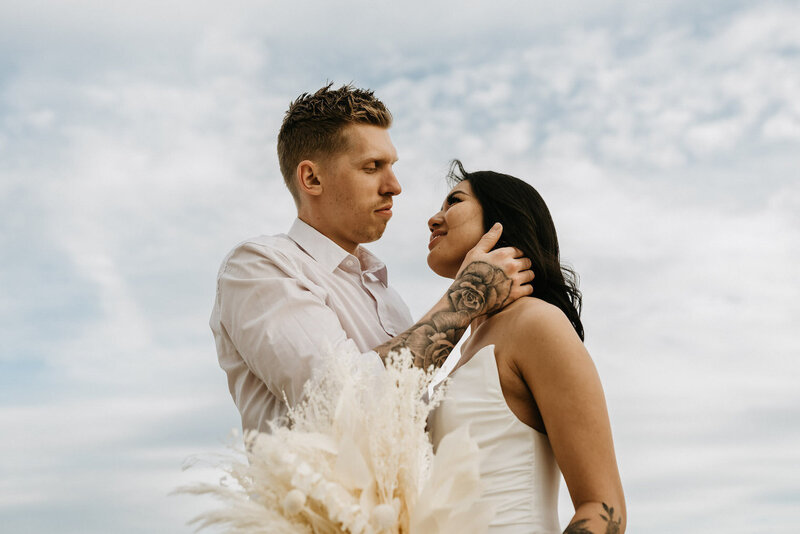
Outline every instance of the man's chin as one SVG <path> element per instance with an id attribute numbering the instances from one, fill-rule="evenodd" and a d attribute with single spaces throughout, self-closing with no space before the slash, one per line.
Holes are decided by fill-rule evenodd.
<path id="1" fill-rule="evenodd" d="M 360 243 L 369 243 L 374 242 L 380 239 L 384 233 L 386 228 L 386 224 L 381 226 L 368 229 L 365 229 L 361 236 Z"/>

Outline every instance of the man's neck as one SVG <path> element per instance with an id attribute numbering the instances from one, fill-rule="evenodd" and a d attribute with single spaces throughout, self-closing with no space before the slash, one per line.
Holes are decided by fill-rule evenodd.
<path id="1" fill-rule="evenodd" d="M 319 221 L 315 221 L 314 218 L 303 213 L 299 213 L 298 216 L 299 219 L 313 228 L 331 241 L 350 254 L 357 256 L 356 252 L 359 245 L 358 243 L 352 243 L 338 239 L 331 233 L 325 230 L 323 224 Z"/>

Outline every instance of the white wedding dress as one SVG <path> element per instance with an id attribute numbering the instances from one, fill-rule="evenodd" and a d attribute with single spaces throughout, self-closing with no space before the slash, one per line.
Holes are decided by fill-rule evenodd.
<path id="1" fill-rule="evenodd" d="M 429 427 L 434 449 L 446 434 L 465 424 L 469 425 L 471 437 L 476 440 L 482 454 L 480 473 L 484 488 L 481 500 L 490 502 L 496 511 L 487 533 L 493 534 L 541 534 L 560 533 L 558 514 L 558 498 L 560 473 L 547 436 L 522 423 L 509 408 L 502 393 L 493 345 L 489 345 L 479 350 L 472 358 L 451 374 L 445 398 L 430 417 Z"/>

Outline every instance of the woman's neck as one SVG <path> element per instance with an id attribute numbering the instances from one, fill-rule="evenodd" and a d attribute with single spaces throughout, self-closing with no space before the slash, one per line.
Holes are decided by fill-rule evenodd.
<path id="1" fill-rule="evenodd" d="M 489 318 L 485 315 L 481 315 L 472 320 L 470 324 L 470 328 L 472 333 L 474 333 L 476 329 L 488 319 Z"/>

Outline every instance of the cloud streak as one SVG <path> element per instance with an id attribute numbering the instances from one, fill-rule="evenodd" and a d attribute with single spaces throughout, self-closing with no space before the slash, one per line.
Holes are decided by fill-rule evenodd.
<path id="1" fill-rule="evenodd" d="M 390 278 L 419 316 L 448 285 L 425 267 L 426 221 L 442 202 L 447 161 L 460 156 L 468 169 L 491 168 L 521 176 L 537 187 L 549 204 L 561 236 L 563 255 L 582 275 L 588 344 L 604 380 L 630 512 L 630 532 L 790 531 L 799 488 L 796 374 L 800 346 L 791 332 L 800 318 L 800 296 L 793 269 L 800 259 L 800 181 L 798 177 L 800 10 L 792 3 L 708 3 L 704 10 L 682 1 L 644 9 L 629 1 L 586 8 L 571 2 L 509 15 L 501 9 L 457 10 L 454 3 L 435 4 L 424 19 L 401 5 L 384 12 L 316 5 L 303 42 L 294 39 L 295 6 L 243 3 L 240 9 L 219 13 L 207 3 L 188 11 L 147 3 L 135 8 L 52 4 L 42 20 L 30 3 L 6 3 L 0 10 L 4 54 L 0 57 L 0 217 L 3 227 L 0 303 L 1 422 L 5 437 L 0 444 L 0 518 L 18 531 L 176 531 L 202 505 L 164 495 L 184 479 L 179 464 L 190 453 L 218 449 L 228 429 L 239 424 L 206 327 L 217 265 L 227 249 L 250 234 L 284 232 L 295 214 L 279 177 L 274 147 L 277 129 L 289 100 L 330 80 L 371 86 L 394 112 L 393 138 L 401 158 L 396 168 L 404 188 L 385 238 L 371 247 L 390 265 Z M 562 495 L 562 522 L 570 516 L 568 496 Z"/>

